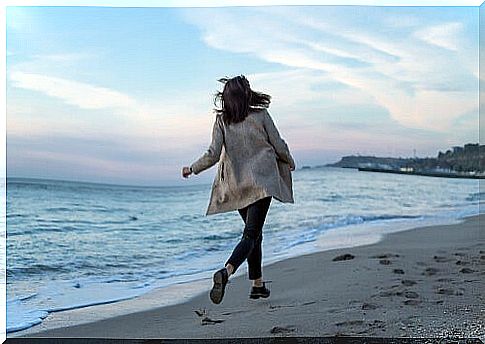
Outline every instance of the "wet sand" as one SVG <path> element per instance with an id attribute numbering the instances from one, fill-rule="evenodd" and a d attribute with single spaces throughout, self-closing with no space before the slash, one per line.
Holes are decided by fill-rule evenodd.
<path id="1" fill-rule="evenodd" d="M 216 338 L 239 337 L 320 336 L 346 335 L 388 337 L 464 337 L 485 339 L 485 305 L 484 301 L 485 279 L 485 250 L 484 215 L 468 217 L 461 223 L 457 224 L 422 227 L 388 234 L 378 243 L 355 247 L 330 250 L 287 259 L 264 267 L 264 280 L 270 280 L 271 296 L 267 299 L 252 300 L 248 299 L 250 284 L 246 275 L 234 276 L 227 286 L 223 302 L 218 305 L 212 304 L 206 291 L 181 304 L 166 306 L 96 321 L 82 325 L 68 326 L 39 332 L 43 324 L 11 336 L 46 337 L 150 338 Z M 211 287 L 211 280 L 200 281 L 206 289 Z M 102 310 L 101 306 L 90 307 L 93 314 Z M 120 307 L 121 303 L 102 307 Z M 153 295 L 150 302 L 157 303 Z M 136 304 L 136 299 L 128 301 Z"/>

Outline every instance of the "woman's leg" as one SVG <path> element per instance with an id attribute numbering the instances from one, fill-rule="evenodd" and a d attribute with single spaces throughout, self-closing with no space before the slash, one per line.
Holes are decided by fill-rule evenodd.
<path id="1" fill-rule="evenodd" d="M 245 207 L 240 209 L 238 209 L 238 211 L 244 223 L 245 225 L 246 223 L 248 206 Z M 225 266 L 230 276 L 234 271 L 234 266 L 230 263 L 226 262 Z"/>
<path id="2" fill-rule="evenodd" d="M 242 216 L 247 211 L 244 231 L 240 241 L 233 251 L 232 255 L 230 257 L 226 262 L 226 267 L 229 263 L 233 269 L 232 273 L 235 273 L 239 267 L 248 257 L 254 248 L 258 246 L 258 242 L 262 237 L 262 230 L 267 213 L 268 212 L 271 200 L 271 196 L 259 200 L 247 206 L 247 210 L 242 209 Z M 251 277 L 256 277 L 255 279 L 261 276 L 254 276 L 259 273 L 257 266 L 253 271 L 253 266 L 251 263 L 251 270 L 252 272 Z M 253 260 L 254 263 L 259 259 L 256 255 L 256 260 Z"/>
<path id="3" fill-rule="evenodd" d="M 263 235 L 261 233 L 254 247 L 250 253 L 247 258 L 249 279 L 253 281 L 253 286 L 262 286 L 262 241 Z"/>
<path id="4" fill-rule="evenodd" d="M 256 287 L 262 286 L 262 273 L 261 269 L 262 261 L 262 243 L 263 235 L 261 231 L 259 238 L 247 258 L 249 279 L 253 281 L 253 286 L 258 286 Z M 241 209 L 237 209 L 244 222 L 246 225 L 247 213 L 248 207 L 246 207 Z M 232 266 L 230 266 L 233 272 Z"/>

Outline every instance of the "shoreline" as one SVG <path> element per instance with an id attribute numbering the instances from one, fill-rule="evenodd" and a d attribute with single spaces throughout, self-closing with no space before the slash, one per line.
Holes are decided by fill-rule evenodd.
<path id="1" fill-rule="evenodd" d="M 29 324 L 24 328 L 8 332 L 9 336 L 15 336 L 63 327 L 83 324 L 132 313 L 181 303 L 204 292 L 208 292 L 210 288 L 206 286 L 211 284 L 211 271 L 204 271 L 191 275 L 183 275 L 172 277 L 164 281 L 164 285 L 154 286 L 138 295 L 121 297 L 117 300 L 107 300 L 56 310 L 47 311 L 47 316 L 41 319 L 34 325 Z M 317 240 L 298 244 L 292 247 L 288 254 L 278 255 L 263 259 L 264 267 L 280 261 L 303 255 L 325 251 L 338 248 L 347 248 L 377 243 L 389 232 L 402 231 L 425 225 L 448 224 L 452 221 L 459 222 L 459 217 L 447 218 L 431 216 L 425 220 L 421 217 L 412 219 L 400 218 L 349 224 L 342 226 L 333 227 L 324 232 Z M 243 264 L 233 277 L 247 274 L 247 267 Z M 189 294 L 182 297 L 173 290 L 182 289 Z"/>
<path id="2" fill-rule="evenodd" d="M 377 242 L 352 247 L 338 248 L 304 254 L 265 264 L 263 268 L 265 279 L 273 280 L 272 296 L 266 300 L 248 301 L 249 285 L 245 266 L 232 276 L 226 290 L 226 297 L 220 305 L 213 305 L 206 294 L 212 285 L 211 277 L 175 285 L 148 293 L 136 298 L 106 305 L 81 308 L 52 314 L 41 324 L 22 331 L 9 333 L 7 337 L 32 336 L 55 336 L 70 337 L 75 336 L 124 338 L 128 337 L 151 338 L 202 338 L 244 336 L 274 336 L 270 329 L 260 333 L 256 328 L 261 324 L 279 320 L 271 316 L 280 313 L 287 313 L 283 318 L 288 325 L 275 335 L 333 335 L 337 333 L 354 334 L 367 333 L 387 336 L 397 331 L 386 326 L 385 313 L 393 310 L 389 302 L 393 294 L 376 296 L 389 304 L 374 307 L 372 302 L 362 302 L 360 312 L 365 308 L 370 313 L 380 310 L 384 318 L 368 324 L 366 329 L 371 332 L 363 332 L 362 325 L 366 323 L 361 314 L 357 320 L 346 313 L 359 311 L 355 307 L 363 297 L 364 290 L 355 290 L 342 282 L 355 280 L 360 284 L 373 284 L 373 278 L 365 275 L 364 271 L 375 272 L 378 278 L 385 278 L 383 268 L 388 269 L 394 265 L 392 261 L 408 255 L 410 248 L 402 247 L 404 243 L 412 241 L 414 235 L 426 240 L 415 242 L 427 248 L 454 245 L 457 240 L 436 240 L 428 235 L 446 227 L 447 238 L 468 235 L 468 240 L 463 242 L 469 246 L 478 243 L 485 254 L 483 230 L 477 229 L 479 222 L 485 220 L 485 214 L 456 218 L 453 224 L 414 227 L 396 232 L 383 233 Z M 429 300 L 420 300 L 421 292 L 413 294 L 408 290 L 399 292 L 399 287 L 394 278 L 407 276 L 399 273 L 391 273 L 393 279 L 382 282 L 389 290 L 397 289 L 394 299 L 410 301 L 404 304 L 414 315 L 420 306 L 428 304 Z M 321 316 L 319 309 L 323 306 L 327 314 L 322 319 L 334 318 L 337 314 L 342 317 L 341 325 L 307 328 L 290 311 L 299 310 L 311 318 L 307 321 L 312 322 L 311 309 Z M 321 267 L 334 273 L 338 278 L 329 281 L 317 274 L 314 282 L 309 276 L 308 265 L 320 267 L 320 261 L 324 261 Z M 378 252 L 391 247 L 395 251 L 402 251 L 397 256 L 380 259 L 362 257 L 374 251 Z M 198 309 L 205 309 L 209 318 L 224 321 L 206 326 L 201 326 L 199 317 L 194 312 Z M 179 293 L 182 284 L 186 298 L 181 302 L 160 304 L 160 298 L 170 299 Z M 354 255 L 354 259 L 334 263 L 331 258 L 349 252 Z M 477 304 L 476 279 L 471 284 L 470 304 Z M 299 270 L 304 284 L 296 284 L 287 274 Z M 346 300 L 337 291 L 351 289 L 354 300 Z M 348 267 L 354 264 L 356 268 L 348 272 L 335 270 L 335 266 Z M 246 322 L 244 327 L 230 327 L 230 323 L 237 324 L 236 320 Z M 246 315 L 255 315 L 262 318 L 252 323 Z M 446 292 L 432 296 L 451 296 L 449 287 Z M 99 315 L 104 312 L 115 315 L 106 319 Z M 80 316 L 90 323 L 77 325 Z M 340 303 L 323 296 L 331 293 Z M 368 291 L 379 290 L 381 285 L 373 285 Z M 478 320 L 483 314 L 468 312 Z M 434 303 L 432 308 L 441 307 L 448 303 Z M 466 233 L 455 228 L 466 227 L 470 230 Z M 479 330 L 483 337 L 483 324 L 478 324 Z M 435 263 L 431 255 L 431 262 L 420 261 L 424 264 Z M 439 253 L 439 248 L 434 256 L 439 257 L 445 253 Z M 483 283 L 483 272 L 477 282 Z M 474 324 L 472 316 L 467 324 Z M 165 330 L 153 325 L 164 325 Z M 459 288 L 453 292 L 465 293 Z M 416 256 L 425 253 L 418 250 Z M 394 241 L 404 241 L 401 245 Z M 287 290 L 283 286 L 293 286 Z M 413 289 L 411 285 L 404 288 Z M 152 325 L 142 324 L 146 321 Z M 379 263 L 383 260 L 390 263 Z"/>

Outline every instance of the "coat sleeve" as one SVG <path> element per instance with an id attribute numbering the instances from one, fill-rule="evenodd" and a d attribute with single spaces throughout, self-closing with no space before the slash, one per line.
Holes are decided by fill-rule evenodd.
<path id="1" fill-rule="evenodd" d="M 295 168 L 295 163 L 293 158 L 291 155 L 287 144 L 281 137 L 278 130 L 275 125 L 271 117 L 267 111 L 265 111 L 264 122 L 264 126 L 271 144 L 275 149 L 276 153 L 280 159 L 288 163 L 290 167 Z"/>
<path id="2" fill-rule="evenodd" d="M 211 143 L 209 147 L 205 153 L 198 159 L 190 165 L 192 172 L 196 175 L 205 170 L 213 166 L 219 161 L 221 153 L 223 142 L 223 129 L 220 121 L 217 116 L 213 126 Z"/>

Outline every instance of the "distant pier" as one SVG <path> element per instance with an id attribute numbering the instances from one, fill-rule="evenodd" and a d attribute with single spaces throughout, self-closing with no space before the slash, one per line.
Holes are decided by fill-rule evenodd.
<path id="1" fill-rule="evenodd" d="M 413 171 L 405 170 L 389 169 L 373 167 L 358 167 L 358 171 L 375 172 L 379 172 L 399 174 L 416 175 L 436 177 L 455 178 L 480 179 L 485 179 L 485 175 L 481 174 L 482 175 L 476 174 L 467 174 L 455 172 L 426 171 Z"/>

